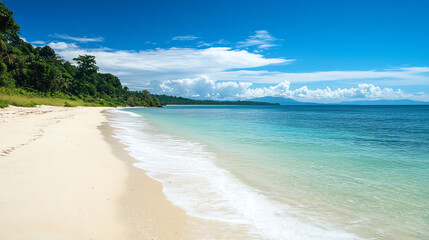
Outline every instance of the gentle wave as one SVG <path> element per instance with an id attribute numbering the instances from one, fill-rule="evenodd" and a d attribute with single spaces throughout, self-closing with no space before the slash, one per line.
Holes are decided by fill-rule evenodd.
<path id="1" fill-rule="evenodd" d="M 205 146 L 199 143 L 166 134 L 156 130 L 139 115 L 134 113 L 118 110 L 110 110 L 114 117 L 109 120 L 111 125 L 115 127 L 114 136 L 127 146 L 127 149 L 132 157 L 139 161 L 135 166 L 147 170 L 149 176 L 163 184 L 163 191 L 169 200 L 186 211 L 190 215 L 206 219 L 218 220 L 232 224 L 245 225 L 250 234 L 259 236 L 265 239 L 359 239 L 354 235 L 316 222 L 312 224 L 304 222 L 294 217 L 300 213 L 285 204 L 274 202 L 263 195 L 257 190 L 246 185 L 236 178 L 225 169 L 219 168 L 216 164 L 216 155 L 206 150 Z"/>

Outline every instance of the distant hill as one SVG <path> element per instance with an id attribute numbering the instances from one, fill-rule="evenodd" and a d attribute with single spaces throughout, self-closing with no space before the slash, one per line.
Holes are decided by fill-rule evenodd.
<path id="1" fill-rule="evenodd" d="M 157 98 L 163 106 L 164 105 L 279 105 L 278 103 L 274 103 L 255 101 L 227 101 L 205 100 L 198 100 L 181 97 L 172 96 L 164 95 L 159 95 L 153 94 L 153 96 Z"/>
<path id="2" fill-rule="evenodd" d="M 306 102 L 302 102 L 294 100 L 290 98 L 276 97 L 266 96 L 268 97 L 265 97 L 249 99 L 249 101 L 260 102 L 277 103 L 281 105 L 317 105 L 317 103 Z"/>
<path id="3" fill-rule="evenodd" d="M 341 102 L 337 104 L 346 105 L 429 105 L 429 102 L 417 101 L 406 99 L 402 99 L 398 100 L 369 100 L 357 101 L 353 101 Z"/>
<path id="4" fill-rule="evenodd" d="M 402 99 L 398 100 L 371 100 L 351 101 L 347 101 L 338 103 L 330 104 L 322 104 L 325 105 L 429 105 L 429 102 L 417 101 L 406 99 Z M 249 99 L 250 101 L 261 102 L 278 103 L 281 105 L 323 105 L 321 104 L 309 102 L 301 102 L 290 98 L 276 97 L 272 97 L 268 96 L 266 97 L 265 97 Z"/>

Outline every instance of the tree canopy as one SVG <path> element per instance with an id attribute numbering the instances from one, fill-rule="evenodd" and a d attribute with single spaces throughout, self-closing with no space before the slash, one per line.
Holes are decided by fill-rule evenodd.
<path id="1" fill-rule="evenodd" d="M 0 34 L 4 35 L 10 39 L 14 39 L 19 38 L 18 34 L 19 34 L 20 27 L 14 20 L 12 16 L 14 12 L 9 10 L 4 4 L 0 2 Z"/>
<path id="2" fill-rule="evenodd" d="M 100 69 L 96 66 L 96 63 L 95 56 L 87 55 L 82 55 L 80 56 L 72 59 L 78 64 L 78 69 L 83 73 L 87 74 L 98 73 L 96 72 Z"/>

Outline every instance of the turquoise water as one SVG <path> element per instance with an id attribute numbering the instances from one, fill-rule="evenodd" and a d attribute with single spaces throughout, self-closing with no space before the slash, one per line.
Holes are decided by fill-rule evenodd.
<path id="1" fill-rule="evenodd" d="M 219 194 L 230 195 L 221 201 L 243 202 L 243 207 L 231 202 L 232 215 L 224 214 L 224 219 L 250 219 L 246 223 L 254 225 L 255 232 L 260 231 L 262 236 L 271 239 L 281 239 L 282 233 L 284 226 L 291 226 L 290 222 L 275 229 L 268 229 L 259 219 L 272 225 L 289 218 L 297 219 L 298 224 L 310 224 L 327 231 L 338 231 L 354 238 L 409 239 L 429 239 L 429 106 L 169 106 L 161 108 L 128 109 L 124 111 L 140 115 L 144 121 L 130 127 L 135 129 L 139 126 L 146 125 L 139 131 L 159 142 L 156 148 L 163 143 L 177 146 L 182 149 L 167 149 L 172 153 L 164 158 L 177 154 L 185 157 L 181 161 L 191 158 L 200 159 L 187 166 L 191 169 L 207 159 L 222 171 L 226 171 L 236 183 L 234 191 L 218 190 Z M 246 199 L 247 195 L 233 196 L 238 188 L 246 188 L 246 192 L 252 192 L 261 197 L 260 204 Z M 173 202 L 181 193 L 171 189 Z M 273 214 L 264 214 L 264 209 L 270 208 L 273 204 Z M 232 180 L 220 180 L 225 186 L 233 185 Z M 220 216 L 220 209 L 226 209 L 230 205 L 222 205 L 218 210 Z M 207 171 L 206 175 L 219 175 Z M 191 207 L 182 202 L 185 209 Z M 200 170 L 211 166 L 200 166 Z M 148 163 L 141 168 L 148 168 Z M 327 234 L 327 239 L 334 239 Z M 201 209 L 197 212 L 204 215 Z M 195 198 L 204 196 L 191 196 Z"/>

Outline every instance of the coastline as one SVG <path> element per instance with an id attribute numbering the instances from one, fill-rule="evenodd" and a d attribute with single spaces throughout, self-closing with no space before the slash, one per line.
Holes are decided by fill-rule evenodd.
<path id="1" fill-rule="evenodd" d="M 240 239 L 261 239 L 257 236 L 250 236 L 244 232 L 246 230 L 238 226 L 232 226 L 224 222 L 199 218 L 187 214 L 183 209 L 169 201 L 163 191 L 163 184 L 147 175 L 148 171 L 133 165 L 140 162 L 130 156 L 126 145 L 120 142 L 118 138 L 114 137 L 114 133 L 115 127 L 111 126 L 109 121 L 105 121 L 99 128 L 104 136 L 105 140 L 111 147 L 113 154 L 119 159 L 125 163 L 129 174 L 126 185 L 127 189 L 126 193 L 122 195 L 120 203 L 123 208 L 122 217 L 126 218 L 131 227 L 134 231 L 139 232 L 139 239 L 169 239 L 173 240 L 178 239 Z M 113 113 L 105 110 L 103 113 L 107 119 L 112 117 Z"/>
<path id="2" fill-rule="evenodd" d="M 35 108 L 10 107 L 0 110 L 0 186 L 2 190 L 0 197 L 0 239 L 164 239 L 213 239 L 229 237 L 236 239 L 250 239 L 243 237 L 242 232 L 222 222 L 196 218 L 189 215 L 183 210 L 169 201 L 162 191 L 162 184 L 146 175 L 144 170 L 133 166 L 136 160 L 129 156 L 124 145 L 111 135 L 114 129 L 108 123 L 109 113 L 106 108 L 84 107 L 69 108 L 63 107 L 39 106 Z"/>
<path id="3" fill-rule="evenodd" d="M 162 191 L 162 184 L 150 178 L 146 175 L 144 170 L 136 168 L 131 164 L 138 162 L 131 157 L 125 149 L 125 146 L 112 136 L 114 128 L 110 126 L 108 122 L 104 121 L 99 127 L 103 136 L 105 141 L 110 145 L 112 153 L 117 158 L 122 161 L 127 169 L 128 175 L 126 181 L 126 188 L 119 200 L 122 210 L 119 215 L 128 222 L 128 226 L 136 232 L 135 239 L 149 238 L 160 239 L 195 239 L 191 233 L 191 226 L 196 220 L 189 216 L 181 209 L 168 201 Z M 110 113 L 107 111 L 102 111 L 103 115 L 107 117 Z"/>

